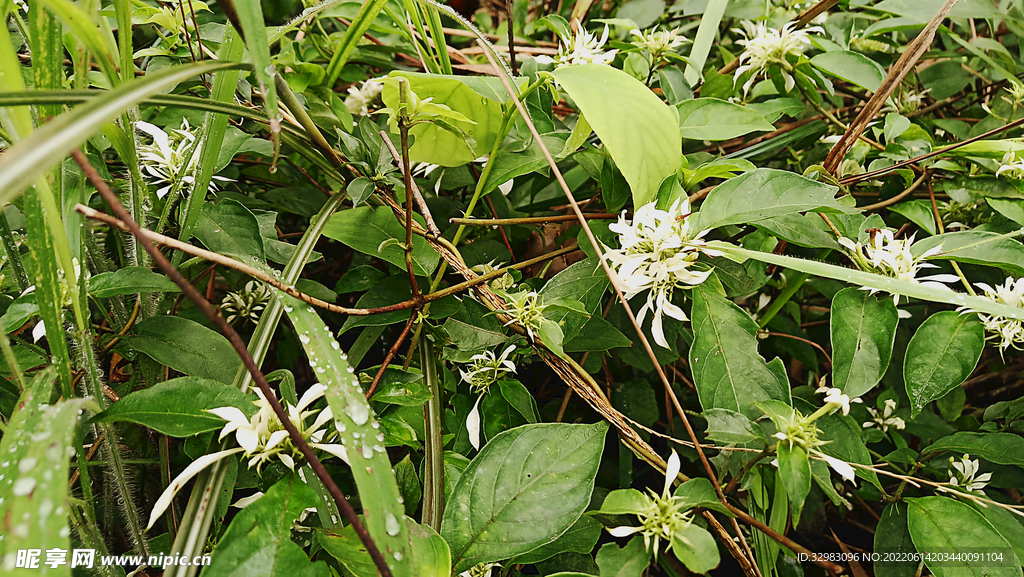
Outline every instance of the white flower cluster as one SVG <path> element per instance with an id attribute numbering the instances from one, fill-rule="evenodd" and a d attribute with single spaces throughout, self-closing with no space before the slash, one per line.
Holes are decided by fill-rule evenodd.
<path id="1" fill-rule="evenodd" d="M 239 319 L 244 320 L 250 320 L 254 323 L 259 322 L 260 314 L 270 299 L 270 291 L 267 286 L 257 281 L 249 281 L 240 292 L 231 291 L 226 294 L 221 303 L 221 310 L 229 324 Z"/>
<path id="2" fill-rule="evenodd" d="M 152 137 L 152 143 L 141 145 L 139 149 L 139 158 L 143 175 L 149 179 L 151 183 L 159 187 L 156 193 L 159 199 L 165 197 L 178 179 L 183 183 L 182 192 L 186 194 L 191 193 L 203 148 L 187 122 L 184 118 L 180 129 L 171 129 L 170 134 L 150 123 L 141 120 L 135 123 L 136 128 Z M 208 186 L 207 193 L 218 190 L 217 181 L 230 182 L 228 177 L 213 176 Z"/>
<path id="3" fill-rule="evenodd" d="M 997 341 L 1001 353 L 1011 346 L 1015 349 L 1020 350 L 1024 349 L 1024 322 L 1000 316 L 979 313 L 979 318 L 985 327 L 989 340 Z M 976 283 L 977 287 L 984 291 L 983 297 L 998 303 L 1020 308 L 1024 308 L 1024 278 L 1016 279 L 1008 277 L 1003 284 L 994 288 L 984 283 Z"/>
<path id="4" fill-rule="evenodd" d="M 346 106 L 353 116 L 367 116 L 369 113 L 369 106 L 378 98 L 382 91 L 384 86 L 378 79 L 368 79 L 362 83 L 360 87 L 352 86 L 348 88 L 348 95 L 344 102 Z"/>
<path id="5" fill-rule="evenodd" d="M 154 504 L 147 530 L 152 527 L 170 504 L 175 494 L 193 477 L 207 467 L 220 460 L 242 452 L 249 458 L 248 466 L 260 468 L 275 458 L 294 471 L 296 459 L 301 457 L 301 453 L 293 443 L 282 423 L 260 390 L 255 389 L 259 399 L 253 402 L 259 410 L 249 419 L 239 408 L 231 406 L 210 409 L 209 412 L 227 421 L 219 436 L 220 440 L 233 432 L 240 446 L 202 456 L 185 468 L 168 486 Z M 309 427 L 304 422 L 317 411 L 306 409 L 317 400 L 323 397 L 327 387 L 318 383 L 310 387 L 298 401 L 297 405 L 286 404 L 286 409 L 290 419 L 310 446 L 338 457 L 348 462 L 346 448 L 340 444 L 329 444 L 322 442 L 331 434 L 325 426 L 334 418 L 330 407 L 321 410 Z"/>
<path id="6" fill-rule="evenodd" d="M 668 542 L 670 550 L 677 541 L 676 534 L 686 529 L 692 522 L 692 514 L 686 511 L 687 503 L 685 499 L 671 494 L 672 485 L 680 470 L 680 459 L 674 450 L 667 462 L 665 481 L 663 491 L 660 495 L 649 489 L 649 494 L 639 493 L 643 509 L 635 512 L 641 524 L 640 526 L 620 526 L 608 530 L 613 537 L 624 537 L 637 533 L 642 535 L 648 551 L 658 552 L 662 541 Z"/>
<path id="7" fill-rule="evenodd" d="M 594 64 L 609 65 L 615 58 L 617 50 L 604 51 L 603 47 L 608 38 L 609 31 L 606 25 L 599 39 L 593 34 L 581 28 L 575 33 L 566 45 L 564 41 L 560 43 L 558 55 L 554 58 L 544 55 L 540 55 L 534 58 L 540 64 L 554 63 L 557 67 L 584 64 Z"/>
<path id="8" fill-rule="evenodd" d="M 501 565 L 497 563 L 480 563 L 467 570 L 460 573 L 458 577 L 491 577 L 493 568 Z"/>
<path id="9" fill-rule="evenodd" d="M 640 29 L 634 29 L 629 32 L 634 37 L 633 44 L 638 47 L 645 49 L 651 54 L 652 60 L 656 61 L 660 59 L 662 55 L 682 45 L 686 42 L 686 38 L 680 34 L 678 28 L 675 29 L 662 31 L 656 28 L 645 35 Z"/>
<path id="10" fill-rule="evenodd" d="M 741 24 L 744 29 L 738 30 L 745 38 L 737 42 L 746 48 L 740 58 L 740 65 L 734 74 L 734 82 L 749 70 L 756 73 L 743 85 L 744 93 L 748 92 L 759 74 L 764 74 L 771 65 L 778 65 L 785 80 L 785 87 L 787 91 L 794 87 L 795 81 L 790 74 L 792 66 L 786 57 L 802 54 L 806 47 L 811 45 L 809 34 L 813 32 L 822 32 L 821 28 L 816 26 L 798 30 L 791 21 L 780 29 L 770 29 L 764 22 L 756 23 L 744 20 Z"/>
<path id="11" fill-rule="evenodd" d="M 997 178 L 1002 175 L 1006 175 L 1012 179 L 1024 179 L 1024 159 L 1018 158 L 1016 153 L 1012 150 L 1005 153 L 1001 161 L 1001 165 L 997 170 L 995 174 Z"/>
<path id="12" fill-rule="evenodd" d="M 870 229 L 870 238 L 867 245 L 857 242 L 845 237 L 838 239 L 839 243 L 847 250 L 854 261 L 862 270 L 901 280 L 916 282 L 935 288 L 949 289 L 944 283 L 956 283 L 959 279 L 954 275 L 940 274 L 921 277 L 916 277 L 919 270 L 927 268 L 936 268 L 938 266 L 925 262 L 928 258 L 942 252 L 941 245 L 931 248 L 919 256 L 914 257 L 910 249 L 914 239 L 914 234 L 906 239 L 897 240 L 890 229 Z M 893 294 L 893 303 L 899 305 L 899 294 Z M 874 294 L 878 289 L 868 289 Z"/>
<path id="13" fill-rule="evenodd" d="M 978 460 L 972 460 L 968 454 L 964 454 L 959 461 L 952 457 L 949 458 L 950 468 L 947 472 L 949 476 L 949 484 L 956 489 L 961 489 L 969 493 L 980 493 L 983 488 L 986 487 L 991 478 L 991 473 L 978 474 L 980 465 Z M 950 493 L 950 491 L 940 487 L 940 489 Z"/>
<path id="14" fill-rule="evenodd" d="M 851 400 L 849 396 L 843 393 L 841 389 L 837 388 L 830 388 L 823 386 L 816 389 L 816 393 L 825 394 L 825 398 L 823 400 L 827 405 L 831 405 L 835 408 L 840 408 L 844 416 L 849 415 L 851 403 L 862 403 L 861 398 L 855 398 Z"/>
<path id="15" fill-rule="evenodd" d="M 887 433 L 890 427 L 900 430 L 905 429 L 905 423 L 903 419 L 893 415 L 897 406 L 897 402 L 892 399 L 887 399 L 884 404 L 884 408 L 881 412 L 871 407 L 866 407 L 871 416 L 871 420 L 863 423 L 863 428 L 867 428 L 878 427 L 883 433 Z"/>
<path id="16" fill-rule="evenodd" d="M 619 234 L 620 249 L 607 249 L 605 254 L 625 286 L 625 297 L 629 299 L 646 290 L 650 291 L 646 302 L 637 313 L 637 322 L 642 323 L 648 311 L 653 311 L 652 334 L 656 343 L 662 347 L 670 348 L 663 331 L 663 314 L 681 321 L 689 320 L 683 310 L 671 302 L 673 291 L 678 287 L 699 285 L 709 277 L 710 271 L 691 270 L 701 251 L 710 256 L 720 256 L 719 252 L 707 248 L 702 238 L 708 231 L 691 231 L 688 200 L 684 197 L 672 205 L 668 211 L 658 209 L 653 202 L 637 209 L 631 222 L 625 218 L 625 213 L 608 229 Z"/>
<path id="17" fill-rule="evenodd" d="M 250 458 L 248 467 L 256 466 L 257 470 L 275 458 L 293 470 L 296 458 L 301 458 L 301 453 L 293 443 L 287 431 L 260 389 L 254 389 L 259 399 L 253 403 L 259 408 L 252 418 L 247 418 L 241 410 L 232 406 L 210 409 L 209 412 L 227 421 L 220 434 L 220 440 L 234 431 L 236 440 Z M 329 432 L 325 427 L 333 418 L 330 407 L 322 409 L 308 428 L 304 422 L 317 411 L 305 410 L 314 402 L 323 397 L 326 387 L 318 383 L 310 387 L 299 400 L 297 405 L 285 404 L 290 419 L 311 446 L 339 457 L 347 462 L 348 458 L 344 445 L 321 443 Z"/>

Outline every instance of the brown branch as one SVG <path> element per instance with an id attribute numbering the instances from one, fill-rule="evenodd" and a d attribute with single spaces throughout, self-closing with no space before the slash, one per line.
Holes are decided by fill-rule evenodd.
<path id="1" fill-rule="evenodd" d="M 909 187 L 900 193 L 892 197 L 882 201 L 862 207 L 857 208 L 863 212 L 878 210 L 890 206 L 899 202 L 914 192 L 926 179 L 930 173 L 930 170 L 926 170 L 923 174 L 916 179 Z"/>
<path id="2" fill-rule="evenodd" d="M 410 330 L 418 316 L 419 311 L 414 309 L 398 338 L 388 352 L 382 364 L 378 370 L 368 390 L 366 391 L 365 396 L 368 400 L 373 396 L 382 378 L 384 373 L 393 359 L 401 345 L 407 337 L 410 332 Z"/>
<path id="3" fill-rule="evenodd" d="M 421 193 L 414 180 L 409 179 L 414 200 L 419 207 L 426 223 L 427 231 L 436 237 L 440 237 L 441 233 L 437 226 Z M 391 141 L 387 132 L 382 130 L 379 134 L 383 140 L 394 160 L 401 168 L 403 164 L 402 158 Z"/>
<path id="4" fill-rule="evenodd" d="M 72 155 L 87 177 L 111 208 L 120 218 L 161 269 L 183 292 L 193 303 L 227 338 L 294 443 L 312 469 L 334 499 L 340 511 L 353 528 L 362 543 L 366 548 L 381 575 L 385 577 L 392 577 L 388 564 L 351 506 L 293 422 L 273 391 L 239 335 L 207 300 L 191 285 L 146 236 L 140 227 L 122 205 L 117 197 L 80 150 L 74 148 Z"/>

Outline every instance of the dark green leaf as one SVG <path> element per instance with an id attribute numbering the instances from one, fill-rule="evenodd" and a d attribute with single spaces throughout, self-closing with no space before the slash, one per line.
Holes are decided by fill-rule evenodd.
<path id="1" fill-rule="evenodd" d="M 779 476 L 788 495 L 792 506 L 793 524 L 798 524 L 805 499 L 810 492 L 811 482 L 810 464 L 807 454 L 803 448 L 795 445 L 791 448 L 788 443 L 780 442 L 777 449 L 777 456 L 779 464 Z"/>
<path id="2" fill-rule="evenodd" d="M 908 344 L 903 371 L 907 392 L 911 401 L 911 418 L 916 417 L 929 402 L 940 398 L 965 381 L 973 371 L 979 360 L 985 344 L 985 334 L 983 326 L 974 314 L 960 314 L 954 311 L 942 311 L 927 318 L 918 329 Z"/>
<path id="3" fill-rule="evenodd" d="M 1001 552 L 1004 560 L 1016 559 L 1009 544 L 984 517 L 970 506 L 948 497 L 925 497 L 908 500 L 908 529 L 917 551 L 954 553 L 958 551 L 975 550 L 990 553 Z M 933 557 L 925 556 L 925 565 L 936 577 L 959 576 L 998 577 L 1018 577 L 1022 575 L 1021 567 L 1013 565 L 1015 561 L 996 563 L 986 560 L 970 561 L 968 557 L 954 556 L 947 560 L 939 561 Z"/>
<path id="4" fill-rule="evenodd" d="M 186 437 L 223 428 L 227 422 L 206 410 L 229 406 L 236 407 L 251 416 L 255 411 L 251 397 L 244 394 L 237 388 L 217 381 L 193 377 L 179 377 L 127 395 L 106 410 L 93 417 L 92 422 L 132 422 L 173 437 Z"/>
<path id="5" fill-rule="evenodd" d="M 398 240 L 403 244 L 405 239 L 405 231 L 389 207 L 372 208 L 364 206 L 338 212 L 333 216 L 325 227 L 323 234 L 356 250 L 374 257 L 378 257 L 404 270 L 405 266 L 404 250 L 399 244 L 391 243 L 381 248 L 382 244 L 390 240 Z M 417 275 L 429 275 L 437 266 L 440 257 L 421 236 L 413 235 L 413 266 Z M 417 220 L 422 224 L 421 218 L 417 216 Z"/>
<path id="6" fill-rule="evenodd" d="M 218 333 L 196 322 L 183 317 L 161 315 L 144 320 L 135 325 L 133 336 L 125 337 L 133 348 L 151 357 L 158 362 L 186 375 L 215 380 L 228 385 L 242 364 L 228 340 Z"/>
<path id="7" fill-rule="evenodd" d="M 874 572 L 876 577 L 914 577 L 918 563 L 913 560 L 912 556 L 916 551 L 909 532 L 907 504 L 903 503 L 892 503 L 886 506 L 876 527 L 874 538 L 874 552 L 883 557 L 874 562 Z"/>
<path id="8" fill-rule="evenodd" d="M 993 232 L 975 231 L 966 231 L 937 235 L 915 242 L 911 249 L 912 254 L 918 257 L 928 250 L 941 245 L 942 252 L 929 259 L 954 260 L 960 262 L 996 267 L 1019 276 L 1024 276 L 1024 246 L 1018 241 Z"/>
<path id="9" fill-rule="evenodd" d="M 593 425 L 546 424 L 526 425 L 504 432 L 489 440 L 459 479 L 445 507 L 442 534 L 452 548 L 455 574 L 478 563 L 501 560 L 531 551 L 565 532 L 577 521 L 589 503 L 608 425 L 601 422 Z"/>
<path id="10" fill-rule="evenodd" d="M 707 438 L 722 443 L 733 444 L 747 443 L 755 441 L 765 442 L 764 432 L 743 414 L 732 410 L 717 408 L 704 410 L 703 415 L 708 424 Z"/>
<path id="11" fill-rule="evenodd" d="M 833 297 L 830 316 L 833 370 L 833 386 L 839 388 L 851 398 L 859 397 L 873 388 L 881 379 L 887 370 L 892 353 L 898 319 L 897 310 L 891 299 L 886 296 L 879 298 L 854 286 L 840 291 Z"/>
<path id="12" fill-rule="evenodd" d="M 939 439 L 925 449 L 921 450 L 921 455 L 930 455 L 950 451 L 974 455 L 995 463 L 1005 465 L 1014 465 L 1024 467 L 1024 438 L 1010 433 L 983 433 L 962 431 Z"/>
<path id="13" fill-rule="evenodd" d="M 115 271 L 97 274 L 89 279 L 89 295 L 99 298 L 108 298 L 114 296 L 150 292 L 180 292 L 178 286 L 165 276 L 143 267 L 125 267 Z"/>
<path id="14" fill-rule="evenodd" d="M 648 566 L 650 562 L 650 555 L 641 536 L 634 536 L 626 546 L 620 549 L 616 543 L 610 543 L 603 545 L 597 554 L 596 559 L 599 568 L 601 577 L 640 577 Z"/>
<path id="15" fill-rule="evenodd" d="M 567 552 L 590 553 L 596 544 L 602 533 L 602 525 L 588 515 L 584 515 L 564 533 L 556 539 L 529 552 L 512 559 L 510 563 L 521 564 L 532 564 L 543 561 L 559 553 Z"/>
<path id="16" fill-rule="evenodd" d="M 726 299 L 700 285 L 691 290 L 693 304 L 690 315 L 695 338 L 689 352 L 690 365 L 703 409 L 723 408 L 757 417 L 761 415 L 753 404 L 759 401 L 773 399 L 790 403 L 790 391 L 780 359 L 767 364 L 757 352 L 757 325 L 747 313 Z M 777 371 L 772 364 L 780 364 Z"/>

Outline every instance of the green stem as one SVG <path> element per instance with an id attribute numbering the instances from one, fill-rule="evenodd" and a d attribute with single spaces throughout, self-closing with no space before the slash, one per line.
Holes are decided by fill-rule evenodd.
<path id="1" fill-rule="evenodd" d="M 760 328 L 764 328 L 789 301 L 794 295 L 799 290 L 810 275 L 806 273 L 798 273 L 788 282 L 786 287 L 772 303 L 762 316 L 758 323 Z M 815 260 L 821 260 L 827 257 L 831 253 L 831 249 L 824 249 L 815 256 Z"/>
<path id="2" fill-rule="evenodd" d="M 441 424 L 441 393 L 437 377 L 433 345 L 428 336 L 421 335 L 420 351 L 421 355 L 421 366 L 427 386 L 432 396 L 424 406 L 426 431 L 425 440 L 425 452 L 423 505 L 422 522 L 428 525 L 436 531 L 440 531 L 441 521 L 444 508 L 444 470 L 443 447 Z"/>

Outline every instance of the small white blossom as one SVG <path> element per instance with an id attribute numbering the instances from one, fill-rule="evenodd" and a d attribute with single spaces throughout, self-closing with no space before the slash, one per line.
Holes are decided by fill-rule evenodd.
<path id="1" fill-rule="evenodd" d="M 26 0 L 13 0 L 13 4 L 27 14 L 29 10 L 28 4 Z"/>
<path id="2" fill-rule="evenodd" d="M 943 283 L 956 283 L 959 279 L 954 275 L 940 274 L 921 277 L 917 277 L 918 270 L 938 267 L 925 261 L 930 257 L 942 252 L 941 244 L 928 250 L 916 258 L 910 250 L 914 240 L 914 234 L 906 239 L 896 240 L 892 231 L 888 229 L 870 229 L 870 239 L 867 245 L 843 237 L 837 240 L 846 249 L 853 260 L 862 270 L 901 280 L 915 282 L 935 288 L 948 289 Z M 899 295 L 893 293 L 893 303 L 899 305 Z M 864 289 L 874 294 L 879 289 Z"/>
<path id="3" fill-rule="evenodd" d="M 1007 151 L 1004 155 L 1001 161 L 1001 165 L 994 174 L 998 177 L 1005 174 L 1008 178 L 1020 180 L 1024 178 L 1024 159 L 1019 159 L 1014 151 Z"/>
<path id="4" fill-rule="evenodd" d="M 465 382 L 470 385 L 472 392 L 479 395 L 466 420 L 467 430 L 470 442 L 474 449 L 480 450 L 481 417 L 479 411 L 479 405 L 482 399 L 492 385 L 500 380 L 510 373 L 516 373 L 516 368 L 513 362 L 508 357 L 516 348 L 515 344 L 510 345 L 497 357 L 489 350 L 471 357 L 469 370 L 460 369 L 460 375 Z"/>
<path id="5" fill-rule="evenodd" d="M 607 40 L 609 31 L 606 25 L 600 40 L 593 34 L 581 28 L 574 34 L 567 44 L 560 42 L 558 55 L 553 59 L 545 55 L 535 57 L 536 62 L 544 64 L 553 62 L 557 67 L 585 64 L 594 64 L 609 65 L 615 58 L 617 50 L 603 51 L 603 47 Z"/>
<path id="6" fill-rule="evenodd" d="M 833 405 L 834 407 L 841 408 L 844 416 L 849 414 L 851 402 L 856 403 L 862 402 L 860 398 L 856 398 L 851 400 L 849 396 L 843 393 L 841 389 L 837 388 L 830 388 L 823 386 L 817 389 L 816 392 L 825 394 L 824 402 L 828 405 Z"/>
<path id="7" fill-rule="evenodd" d="M 546 306 L 538 304 L 539 294 L 535 291 L 521 291 L 517 293 L 504 293 L 510 308 L 500 311 L 511 318 L 504 325 L 519 324 L 526 330 L 531 339 L 535 339 L 540 328 L 541 323 L 544 319 L 543 312 Z"/>
<path id="8" fill-rule="evenodd" d="M 978 315 L 986 330 L 989 340 L 997 341 L 1001 353 L 1010 347 L 1019 350 L 1024 349 L 1024 322 L 996 315 L 979 313 Z M 984 291 L 982 297 L 995 302 L 1019 308 L 1024 308 L 1024 278 L 1015 279 L 1011 277 L 1007 277 L 1004 283 L 994 288 L 984 283 L 976 283 L 976 286 Z"/>
<path id="9" fill-rule="evenodd" d="M 722 253 L 707 248 L 702 238 L 708 231 L 691 231 L 688 200 L 684 197 L 672 205 L 668 211 L 658 210 L 654 201 L 636 210 L 631 222 L 625 218 L 625 212 L 609 229 L 619 235 L 620 249 L 607 249 L 605 254 L 625 286 L 624 296 L 628 299 L 646 290 L 650 291 L 646 302 L 637 313 L 637 322 L 642 323 L 648 311 L 653 311 L 652 334 L 656 343 L 665 348 L 670 348 L 663 331 L 663 314 L 681 321 L 689 320 L 683 310 L 670 302 L 675 288 L 702 284 L 711 272 L 691 270 L 701 252 L 715 257 Z"/>
<path id="10" fill-rule="evenodd" d="M 686 503 L 684 499 L 671 494 L 672 484 L 680 470 L 680 460 L 674 450 L 667 462 L 665 481 L 663 491 L 660 495 L 649 489 L 647 494 L 642 494 L 644 506 L 643 510 L 636 513 L 640 522 L 640 526 L 623 526 L 607 529 L 613 537 L 624 537 L 637 533 L 642 535 L 647 549 L 657 555 L 662 540 L 669 542 L 669 550 L 675 544 L 674 535 L 692 523 L 692 515 L 685 511 Z"/>
<path id="11" fill-rule="evenodd" d="M 233 432 L 239 447 L 204 455 L 185 468 L 169 485 L 154 504 L 147 530 L 152 527 L 170 504 L 174 496 L 189 480 L 211 464 L 240 452 L 250 458 L 247 466 L 259 468 L 275 458 L 294 471 L 297 458 L 301 458 L 301 453 L 293 443 L 282 423 L 260 390 L 255 389 L 259 399 L 252 403 L 259 408 L 253 416 L 248 419 L 241 410 L 233 406 L 215 408 L 207 411 L 227 421 L 219 436 L 220 440 Z M 349 462 L 344 445 L 323 443 L 325 439 L 331 435 L 325 427 L 333 418 L 330 407 L 321 410 L 310 426 L 306 427 L 305 421 L 317 411 L 306 409 L 317 400 L 323 397 L 326 387 L 318 383 L 310 387 L 299 400 L 297 405 L 287 404 L 285 408 L 291 421 L 311 446 Z"/>
<path id="12" fill-rule="evenodd" d="M 1002 99 L 1015 107 L 1019 106 L 1024 103 L 1024 84 L 1017 82 L 1012 82 L 1006 89 L 1007 95 L 1002 96 Z"/>
<path id="13" fill-rule="evenodd" d="M 172 189 L 179 176 L 183 185 L 181 189 L 184 194 L 190 194 L 195 183 L 195 177 L 202 154 L 202 145 L 191 129 L 187 121 L 183 119 L 181 129 L 171 129 L 170 134 L 155 125 L 142 121 L 135 122 L 136 128 L 152 137 L 152 143 L 141 145 L 139 149 L 139 158 L 143 175 L 153 184 L 160 187 L 155 194 L 161 199 Z M 228 177 L 212 176 L 206 192 L 218 191 L 217 181 L 232 182 Z"/>
<path id="14" fill-rule="evenodd" d="M 979 461 L 970 459 L 969 454 L 964 454 L 959 461 L 952 457 L 949 458 L 950 468 L 947 472 L 949 476 L 949 485 L 957 489 L 970 493 L 981 493 L 982 488 L 986 487 L 991 478 L 991 473 L 978 474 L 979 468 Z M 950 491 L 940 487 L 940 489 L 950 493 Z"/>
<path id="15" fill-rule="evenodd" d="M 634 29 L 629 32 L 634 37 L 633 44 L 638 47 L 647 50 L 651 55 L 652 61 L 657 61 L 665 54 L 686 43 L 686 38 L 681 35 L 678 28 L 662 31 L 656 28 L 645 35 L 640 29 Z"/>
<path id="16" fill-rule="evenodd" d="M 270 291 L 266 285 L 256 281 L 249 281 L 240 292 L 231 291 L 226 294 L 221 303 L 221 310 L 225 315 L 225 319 L 228 323 L 232 323 L 236 320 L 250 320 L 254 323 L 259 321 L 260 315 L 270 298 Z"/>
<path id="17" fill-rule="evenodd" d="M 378 79 L 368 79 L 362 83 L 360 87 L 352 86 L 348 88 L 348 95 L 344 102 L 346 106 L 353 116 L 367 116 L 369 113 L 369 106 L 378 98 L 382 91 L 384 86 Z"/>
<path id="18" fill-rule="evenodd" d="M 905 429 L 905 423 L 902 418 L 893 415 L 897 406 L 897 402 L 892 399 L 886 399 L 884 408 L 881 412 L 871 407 L 866 407 L 871 416 L 872 420 L 862 423 L 863 428 L 867 428 L 878 427 L 883 433 L 887 433 L 890 427 L 900 430 Z"/>
<path id="19" fill-rule="evenodd" d="M 745 47 L 745 51 L 740 57 L 740 65 L 734 74 L 734 82 L 747 71 L 756 72 L 744 85 L 744 93 L 748 92 L 758 75 L 763 74 L 773 65 L 778 65 L 785 80 L 785 87 L 788 92 L 794 87 L 795 81 L 790 74 L 792 66 L 787 57 L 799 55 L 811 44 L 809 36 L 810 32 L 822 32 L 821 28 L 816 26 L 800 30 L 796 29 L 795 24 L 791 22 L 777 30 L 768 28 L 764 22 L 757 23 L 742 21 L 743 30 L 738 30 L 745 38 L 737 42 Z"/>

